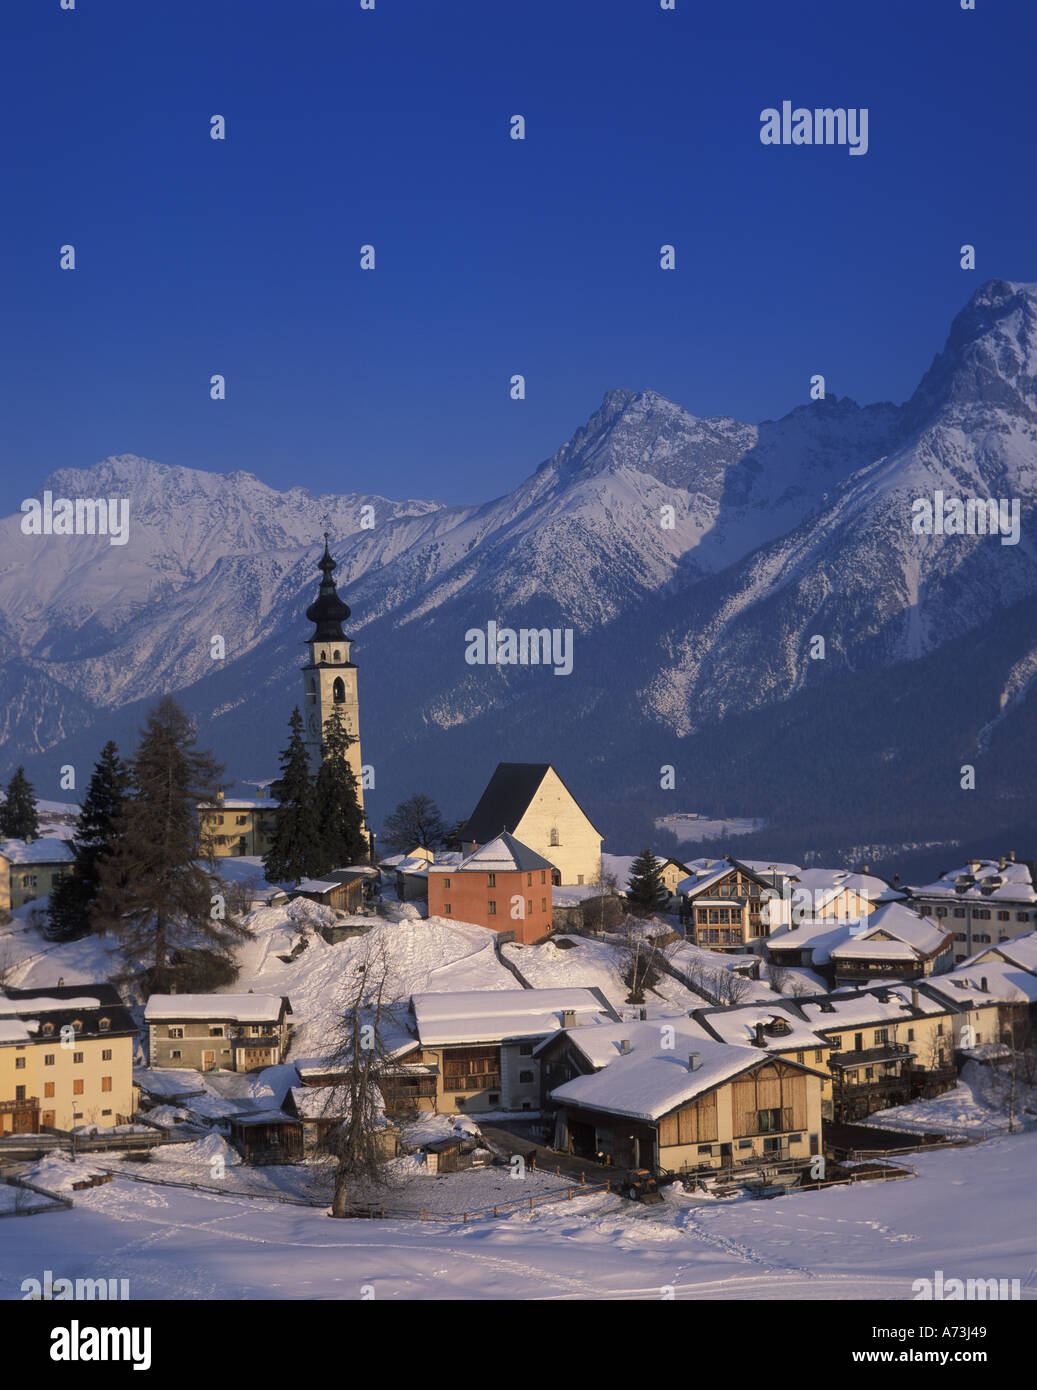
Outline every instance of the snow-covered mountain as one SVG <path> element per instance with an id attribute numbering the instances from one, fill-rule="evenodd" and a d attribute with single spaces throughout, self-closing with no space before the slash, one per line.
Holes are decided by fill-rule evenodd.
<path id="1" fill-rule="evenodd" d="M 827 806 L 869 768 L 877 795 L 911 764 L 910 816 L 921 825 L 945 781 L 934 769 L 986 758 L 1007 804 L 1016 805 L 1015 757 L 1001 757 L 1032 725 L 1029 697 L 1037 664 L 1037 634 L 1027 622 L 1037 588 L 1032 526 L 1037 485 L 1037 286 L 991 281 L 956 318 L 946 345 L 907 404 L 863 406 L 830 397 L 754 427 L 726 418 L 699 419 L 654 392 L 609 391 L 592 419 L 512 493 L 470 508 L 351 494 L 314 497 L 300 487 L 281 494 L 245 472 L 222 476 L 123 456 L 41 480 L 33 495 L 130 498 L 130 543 L 111 547 L 103 537 L 24 537 L 18 515 L 0 521 L 0 732 L 6 765 L 26 759 L 45 797 L 64 762 L 88 767 L 105 736 L 126 743 L 146 704 L 164 691 L 178 691 L 237 776 L 270 775 L 296 693 L 305 608 L 315 590 L 319 532 L 327 525 L 357 637 L 364 758 L 376 766 L 375 817 L 420 783 L 461 815 L 499 757 L 554 759 L 614 824 L 618 804 L 675 809 L 658 790 L 658 760 L 684 765 L 688 794 L 725 799 L 727 814 L 792 814 L 766 775 L 754 775 L 750 747 L 773 766 L 810 748 L 784 734 L 809 710 L 829 762 L 809 770 Z M 576 663 L 564 680 L 543 668 L 466 665 L 464 632 L 493 620 L 505 625 L 573 628 Z M 1022 532 L 1017 546 L 986 535 L 915 535 L 911 504 L 940 490 L 947 496 L 1019 499 Z M 838 720 L 865 687 L 870 694 L 853 733 L 854 769 L 841 767 Z M 930 707 L 921 721 L 893 708 L 927 671 L 933 679 L 911 698 Z M 213 635 L 225 638 L 226 659 L 211 658 Z M 913 729 L 911 749 L 901 746 L 896 725 Z M 824 660 L 809 655 L 815 637 L 825 637 Z M 373 507 L 374 527 L 361 526 L 362 507 Z"/>

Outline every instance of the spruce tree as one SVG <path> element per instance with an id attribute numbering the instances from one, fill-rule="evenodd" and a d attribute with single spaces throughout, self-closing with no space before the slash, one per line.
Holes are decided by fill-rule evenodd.
<path id="1" fill-rule="evenodd" d="M 116 744 L 110 741 L 104 747 L 96 765 L 81 809 L 73 842 L 75 857 L 73 872 L 58 881 L 50 895 L 49 914 L 50 921 L 49 936 L 59 940 L 75 939 L 90 930 L 90 917 L 99 892 L 101 858 L 114 851 L 118 824 L 123 813 L 128 787 L 128 768 L 119 756 Z"/>
<path id="2" fill-rule="evenodd" d="M 322 764 L 317 776 L 315 790 L 316 810 L 320 841 L 320 860 L 318 876 L 339 867 L 360 863 L 367 855 L 368 845 L 363 830 L 363 814 L 359 803 L 355 775 L 347 757 L 349 746 L 356 741 L 346 730 L 341 709 L 336 708 L 324 723 L 324 739 L 321 745 Z"/>
<path id="3" fill-rule="evenodd" d="M 197 750 L 195 725 L 172 697 L 166 696 L 150 711 L 129 771 L 129 793 L 116 823 L 112 851 L 99 856 L 100 890 L 92 919 L 101 930 L 114 930 L 129 967 L 143 963 L 149 990 L 162 992 L 178 981 L 178 969 L 187 970 L 193 982 L 199 979 L 198 960 L 227 972 L 233 941 L 248 933 L 214 907 L 212 885 L 207 873 L 194 862 L 200 857 L 196 803 L 214 800 L 224 770 L 209 753 Z"/>
<path id="4" fill-rule="evenodd" d="M 0 806 L 0 837 L 24 840 L 39 837 L 39 827 L 33 788 L 25 776 L 23 765 L 18 767 L 7 785 L 5 802 Z"/>
<path id="5" fill-rule="evenodd" d="M 663 909 L 669 904 L 670 894 L 662 880 L 660 863 L 654 856 L 649 848 L 645 848 L 632 864 L 626 897 L 632 905 L 652 911 L 658 911 Z"/>
<path id="6" fill-rule="evenodd" d="M 303 721 L 297 706 L 289 719 L 290 737 L 288 745 L 281 753 L 281 775 L 273 789 L 279 803 L 274 814 L 274 830 L 269 848 L 264 858 L 264 872 L 269 883 L 294 882 L 318 874 L 321 864 L 320 836 L 316 810 L 315 787 L 303 738 Z"/>

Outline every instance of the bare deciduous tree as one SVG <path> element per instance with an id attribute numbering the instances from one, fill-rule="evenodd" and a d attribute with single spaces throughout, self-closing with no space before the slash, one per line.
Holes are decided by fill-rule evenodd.
<path id="1" fill-rule="evenodd" d="M 340 1120 L 328 1133 L 324 1147 L 335 1159 L 335 1188 L 331 1214 L 336 1217 L 348 1216 L 351 1194 L 392 1186 L 392 1175 L 388 1164 L 394 1153 L 385 1141 L 389 1130 L 379 1081 L 391 1061 L 382 1038 L 390 997 L 390 963 L 384 935 L 376 933 L 366 939 L 366 946 L 345 989 L 343 1017 L 337 1050 L 329 1060 L 329 1067 L 344 1068 L 344 1078 L 329 1097 L 328 1117 Z"/>

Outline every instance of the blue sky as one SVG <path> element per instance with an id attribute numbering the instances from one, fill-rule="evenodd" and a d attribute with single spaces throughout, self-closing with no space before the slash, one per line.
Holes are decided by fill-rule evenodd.
<path id="1" fill-rule="evenodd" d="M 52 470 L 126 452 L 215 471 L 249 470 L 274 486 L 481 501 L 511 489 L 587 419 L 609 387 L 654 388 L 698 414 L 774 418 L 806 400 L 811 373 L 859 401 L 906 398 L 942 344 L 951 319 L 984 279 L 1036 280 L 1033 79 L 1037 9 L 982 0 L 968 13 L 953 0 L 833 5 L 682 1 L 668 14 L 653 0 L 378 0 L 373 14 L 353 0 L 79 1 L 75 12 L 25 0 L 3 8 L 4 219 L 0 233 L 4 363 L 0 417 L 0 508 L 9 513 Z M 763 147 L 759 112 L 787 98 L 797 105 L 868 107 L 870 149 Z M 226 374 L 227 401 L 209 400 L 209 375 Z M 662 243 L 677 246 L 677 271 L 657 268 Z M 961 243 L 977 245 L 977 271 L 959 269 Z M 58 247 L 76 245 L 77 270 L 59 271 Z M 527 400 L 508 399 L 511 373 L 527 376 Z M 226 116 L 227 141 L 209 140 L 211 114 Z M 361 244 L 376 245 L 377 270 L 359 270 Z M 513 113 L 527 117 L 527 140 L 508 138 Z"/>

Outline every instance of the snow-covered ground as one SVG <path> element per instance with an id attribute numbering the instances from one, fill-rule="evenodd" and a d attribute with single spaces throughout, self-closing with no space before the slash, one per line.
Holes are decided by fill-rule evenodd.
<path id="1" fill-rule="evenodd" d="M 904 1131 L 907 1135 L 929 1132 L 974 1139 L 1004 1133 L 1008 1127 L 1008 1116 L 1005 1104 L 1007 1083 L 995 1070 L 968 1061 L 962 1069 L 959 1082 L 954 1088 L 934 1098 L 878 1111 L 863 1122 L 878 1128 Z M 1037 1128 L 1037 1088 L 1017 1084 L 1015 1103 L 1015 1127 L 1020 1130 Z"/>
<path id="2" fill-rule="evenodd" d="M 711 819 L 691 813 L 676 813 L 657 819 L 654 823 L 657 829 L 671 832 L 680 843 L 704 841 L 747 834 L 764 828 L 766 821 L 758 818 Z"/>
<path id="3" fill-rule="evenodd" d="M 0 1248 L 0 1297 L 17 1299 L 26 1273 L 50 1268 L 65 1277 L 128 1277 L 134 1299 L 356 1299 L 371 1284 L 378 1299 L 659 1299 L 668 1285 L 683 1299 L 912 1299 L 912 1281 L 943 1269 L 946 1277 L 1020 1278 L 1023 1299 L 1037 1297 L 1032 1238 L 1034 1136 L 1020 1134 L 961 1149 L 911 1156 L 919 1179 L 794 1193 L 773 1201 L 700 1202 L 682 1195 L 657 1207 L 639 1207 L 615 1196 L 589 1195 L 500 1218 L 458 1222 L 331 1220 L 320 1210 L 120 1180 L 76 1194 L 74 1210 L 5 1221 Z M 447 1191 L 454 1176 L 469 1184 L 474 1173 L 432 1179 Z"/>

